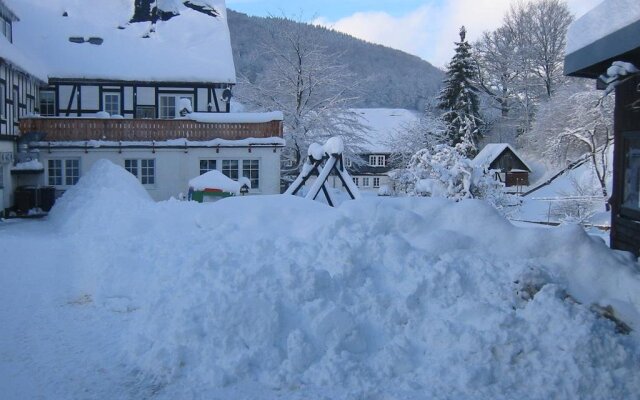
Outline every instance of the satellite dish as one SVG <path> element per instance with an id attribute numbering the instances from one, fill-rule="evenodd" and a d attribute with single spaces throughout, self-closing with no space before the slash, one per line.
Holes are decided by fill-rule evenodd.
<path id="1" fill-rule="evenodd" d="M 232 96 L 231 91 L 228 87 L 226 90 L 225 88 L 222 94 L 222 99 L 223 101 L 228 103 L 231 99 Z"/>

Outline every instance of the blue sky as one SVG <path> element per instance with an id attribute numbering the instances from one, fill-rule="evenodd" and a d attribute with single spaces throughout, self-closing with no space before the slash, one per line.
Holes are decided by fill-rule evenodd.
<path id="1" fill-rule="evenodd" d="M 458 37 L 458 32 L 461 25 L 466 25 L 469 41 L 475 40 L 485 31 L 494 29 L 500 26 L 504 14 L 515 0 L 318 0 L 314 1 L 302 0 L 226 0 L 227 7 L 251 15 L 263 16 L 272 15 L 282 15 L 326 26 L 368 41 L 399 49 L 422 58 L 439 67 L 444 67 L 453 54 L 454 42 Z M 603 0 L 567 0 L 570 10 L 578 17 Z"/>

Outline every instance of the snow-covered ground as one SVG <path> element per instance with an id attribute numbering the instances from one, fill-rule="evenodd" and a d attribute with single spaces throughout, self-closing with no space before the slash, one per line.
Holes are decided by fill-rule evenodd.
<path id="1" fill-rule="evenodd" d="M 601 226 L 610 226 L 610 213 L 606 212 L 604 199 L 599 189 L 599 184 L 595 175 L 591 161 L 587 162 L 559 176 L 548 185 L 544 186 L 524 197 L 521 207 L 513 214 L 511 218 L 529 221 L 548 222 L 557 222 L 572 221 Z M 528 188 L 531 189 L 550 178 L 553 172 L 547 171 L 541 175 L 540 171 L 545 168 L 543 164 L 539 163 L 535 165 L 538 172 L 537 181 Z M 607 180 L 607 192 L 611 194 L 611 176 Z M 609 157 L 612 161 L 613 157 L 611 153 Z"/>
<path id="2" fill-rule="evenodd" d="M 640 283 L 639 264 L 627 253 L 610 251 L 602 241 L 571 225 L 546 229 L 516 227 L 480 201 L 451 202 L 443 199 L 370 197 L 344 203 L 337 208 L 291 196 L 261 196 L 229 198 L 213 203 L 170 201 L 154 203 L 135 178 L 118 166 L 101 161 L 64 195 L 46 220 L 0 223 L 1 260 L 0 275 L 0 397 L 10 399 L 143 399 L 542 399 L 631 399 L 640 394 Z M 616 316 L 632 329 L 630 333 L 595 311 L 593 304 L 612 307 Z"/>

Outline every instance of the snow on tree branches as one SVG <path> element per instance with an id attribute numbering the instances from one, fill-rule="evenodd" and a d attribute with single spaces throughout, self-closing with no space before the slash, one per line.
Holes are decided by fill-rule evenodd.
<path id="1" fill-rule="evenodd" d="M 473 157 L 477 152 L 477 145 L 478 139 L 481 135 L 480 130 L 482 123 L 479 112 L 478 90 L 475 84 L 477 67 L 471 55 L 471 46 L 466 40 L 466 30 L 464 26 L 460 29 L 460 42 L 456 42 L 455 54 L 448 66 L 443 88 L 438 98 L 439 102 L 438 107 L 444 111 L 443 118 L 445 122 L 449 144 L 453 146 L 464 143 L 465 154 L 469 157 Z"/>
<path id="2" fill-rule="evenodd" d="M 503 184 L 493 179 L 486 166 L 476 165 L 463 155 L 468 149 L 463 148 L 464 144 L 459 144 L 455 147 L 441 144 L 418 151 L 413 157 L 406 169 L 391 171 L 391 178 L 395 186 L 396 193 L 409 196 L 440 197 L 448 198 L 458 201 L 464 199 L 483 199 L 502 212 L 506 212 L 506 206 L 517 203 L 514 197 L 503 192 Z"/>

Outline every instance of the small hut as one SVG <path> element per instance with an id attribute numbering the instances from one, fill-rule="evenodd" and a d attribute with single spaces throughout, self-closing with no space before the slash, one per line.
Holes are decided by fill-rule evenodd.
<path id="1" fill-rule="evenodd" d="M 629 251 L 640 256 L 640 71 L 640 2 L 636 0 L 606 0 L 577 20 L 570 26 L 567 37 L 567 47 L 565 61 L 565 75 L 595 79 L 599 88 L 615 91 L 613 185 L 610 203 L 612 207 L 610 243 L 613 248 Z"/>
<path id="2" fill-rule="evenodd" d="M 505 187 L 520 186 L 529 186 L 529 175 L 532 171 L 531 169 L 520 156 L 513 147 L 506 143 L 490 143 L 485 146 L 472 161 L 475 166 L 483 167 L 495 171 L 496 179 L 505 183 Z"/>
<path id="3" fill-rule="evenodd" d="M 211 170 L 189 181 L 189 191 L 188 200 L 200 202 L 209 202 L 216 201 L 223 198 L 247 193 L 250 188 L 250 180 L 247 178 L 240 178 L 239 181 L 232 180 L 217 170 Z"/>

